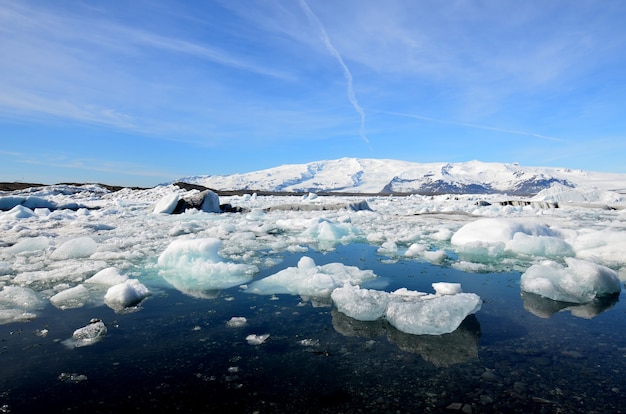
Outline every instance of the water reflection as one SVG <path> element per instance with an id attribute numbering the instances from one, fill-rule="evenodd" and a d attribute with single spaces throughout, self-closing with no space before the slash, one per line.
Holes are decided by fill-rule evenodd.
<path id="1" fill-rule="evenodd" d="M 591 302 L 584 304 L 557 301 L 529 292 L 521 291 L 521 296 L 524 303 L 524 309 L 537 316 L 545 319 L 549 318 L 554 314 L 561 311 L 570 311 L 573 316 L 586 319 L 590 319 L 611 308 L 619 301 L 619 294 L 609 296 L 600 298 L 596 298 Z"/>
<path id="2" fill-rule="evenodd" d="M 402 332 L 392 326 L 386 321 L 382 319 L 371 321 L 359 321 L 347 316 L 336 309 L 332 309 L 332 326 L 339 333 L 345 336 L 371 338 L 386 336 L 389 342 L 397 345 L 401 350 L 419 355 L 425 360 L 438 367 L 447 367 L 469 361 L 478 357 L 478 342 L 481 331 L 480 325 L 475 315 L 469 315 L 454 332 L 441 335 L 414 335 Z"/>

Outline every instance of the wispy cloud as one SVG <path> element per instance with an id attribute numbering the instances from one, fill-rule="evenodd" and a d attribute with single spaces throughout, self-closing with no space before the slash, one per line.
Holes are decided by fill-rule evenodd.
<path id="1" fill-rule="evenodd" d="M 532 132 L 515 130 L 476 124 L 470 123 L 439 119 L 419 115 L 385 111 L 380 112 L 382 113 L 407 118 L 412 118 L 424 121 L 442 124 L 466 127 L 475 129 L 479 129 L 508 134 L 521 135 L 537 138 L 543 140 L 554 142 L 565 142 L 565 139 L 556 137 L 548 136 Z"/>
<path id="2" fill-rule="evenodd" d="M 342 68 L 347 82 L 347 95 L 348 99 L 357 113 L 360 115 L 361 123 L 359 133 L 364 142 L 369 143 L 369 141 L 365 134 L 365 113 L 363 109 L 359 104 L 354 91 L 353 84 L 353 78 L 351 73 L 340 54 L 331 41 L 323 24 L 311 9 L 305 0 L 301 0 L 300 3 L 307 15 L 319 28 L 322 39 L 328 51 L 335 57 Z"/>

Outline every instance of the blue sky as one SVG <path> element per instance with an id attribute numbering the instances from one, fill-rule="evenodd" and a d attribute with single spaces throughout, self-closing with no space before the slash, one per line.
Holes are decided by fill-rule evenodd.
<path id="1" fill-rule="evenodd" d="M 626 2 L 620 0 L 438 1 L 301 0 L 149 1 L 22 1 L 0 0 L 0 181 L 59 182 L 70 181 L 149 186 L 189 175 L 247 172 L 287 164 L 348 157 L 400 159 L 417 162 L 455 162 L 473 160 L 521 163 L 527 166 L 553 166 L 626 173 Z"/>

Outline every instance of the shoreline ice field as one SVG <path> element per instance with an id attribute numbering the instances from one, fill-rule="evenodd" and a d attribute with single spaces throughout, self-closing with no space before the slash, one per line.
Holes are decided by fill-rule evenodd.
<path id="1" fill-rule="evenodd" d="M 522 272 L 521 287 L 524 291 L 562 302 L 587 303 L 600 296 L 619 295 L 626 272 L 626 203 L 618 193 L 577 190 L 555 186 L 530 199 L 508 198 L 502 195 L 378 196 L 363 197 L 319 196 L 313 193 L 296 196 L 258 196 L 254 193 L 220 198 L 212 191 L 186 190 L 171 184 L 143 190 L 123 189 L 114 193 L 96 185 L 56 185 L 16 191 L 0 195 L 0 223 L 3 235 L 0 248 L 0 323 L 33 320 L 46 300 L 62 310 L 100 304 L 123 309 L 136 305 L 150 295 L 150 285 L 165 283 L 187 294 L 200 297 L 214 291 L 240 286 L 245 291 L 263 294 L 287 294 L 329 298 L 333 290 L 344 285 L 357 286 L 377 276 L 370 271 L 337 264 L 326 270 L 309 259 L 264 280 L 255 280 L 256 273 L 279 264 L 281 252 L 306 254 L 307 250 L 329 251 L 340 245 L 363 243 L 376 246 L 381 257 L 390 262 L 400 259 L 420 260 L 469 272 Z M 197 208 L 188 208 L 180 214 L 172 214 L 181 200 L 197 198 Z M 238 213 L 221 213 L 220 204 L 238 208 Z"/>
<path id="2" fill-rule="evenodd" d="M 286 196 L 260 196 L 254 193 L 229 196 L 165 185 L 149 189 L 123 189 L 113 192 L 97 185 L 54 185 L 0 193 L 0 324 L 12 332 L 37 323 L 51 307 L 67 313 L 87 310 L 97 318 L 72 325 L 73 334 L 59 337 L 54 324 L 32 330 L 58 339 L 70 353 L 85 348 L 97 350 L 110 334 L 112 321 L 99 319 L 104 309 L 110 309 L 119 317 L 146 312 L 145 306 L 158 307 L 171 288 L 194 300 L 209 301 L 238 294 L 272 300 L 287 297 L 299 298 L 300 302 L 341 314 L 350 323 L 387 324 L 403 334 L 420 338 L 454 334 L 467 318 L 480 318 L 489 303 L 472 289 L 443 276 L 421 289 L 403 285 L 391 276 L 380 277 L 376 270 L 351 261 L 319 262 L 320 257 L 348 245 L 372 252 L 382 268 L 415 262 L 474 275 L 490 274 L 494 277 L 520 274 L 513 282 L 517 297 L 524 299 L 525 312 L 547 319 L 560 310 L 569 310 L 574 318 L 592 319 L 618 302 L 626 275 L 626 201 L 621 194 L 595 189 L 573 189 L 556 185 L 532 197 L 509 197 L 502 195 L 319 196 L 314 193 Z M 249 346 L 262 347 L 276 335 L 270 323 L 262 331 L 241 333 Z M 244 330 L 249 320 L 234 312 L 227 321 Z M 186 200 L 188 209 L 173 215 L 181 200 Z M 293 258 L 289 265 L 281 263 L 288 257 Z"/>

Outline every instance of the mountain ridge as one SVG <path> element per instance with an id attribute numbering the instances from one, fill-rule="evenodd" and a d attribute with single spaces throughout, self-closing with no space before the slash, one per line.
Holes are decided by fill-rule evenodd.
<path id="1" fill-rule="evenodd" d="M 488 194 L 533 195 L 556 184 L 572 188 L 596 188 L 607 191 L 626 192 L 626 174 L 594 172 L 555 167 L 528 167 L 513 163 L 485 162 L 480 161 L 423 163 L 386 159 L 358 158 L 341 158 L 333 160 L 324 160 L 301 164 L 285 164 L 277 167 L 251 172 L 226 175 L 205 175 L 184 177 L 175 181 L 199 185 L 221 191 L 237 190 L 305 193 L 309 192 L 387 194 Z"/>

